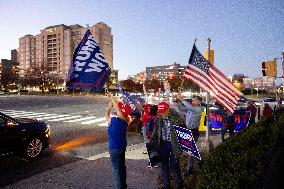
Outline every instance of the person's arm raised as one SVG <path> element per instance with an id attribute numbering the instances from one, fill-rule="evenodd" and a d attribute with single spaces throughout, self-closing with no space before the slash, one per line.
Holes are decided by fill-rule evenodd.
<path id="1" fill-rule="evenodd" d="M 126 118 L 123 114 L 121 110 L 118 106 L 118 103 L 110 93 L 107 94 L 107 95 L 112 103 L 113 104 L 113 108 L 116 110 L 117 114 L 117 116 L 123 120 L 126 120 Z"/>
<path id="2" fill-rule="evenodd" d="M 106 117 L 106 122 L 109 123 L 111 119 L 110 114 L 111 110 L 113 106 L 112 102 L 110 101 L 107 109 L 106 112 L 105 119 Z"/>

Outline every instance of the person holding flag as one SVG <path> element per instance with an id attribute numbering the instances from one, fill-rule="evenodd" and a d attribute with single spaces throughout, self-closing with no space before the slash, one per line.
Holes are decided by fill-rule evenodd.
<path id="1" fill-rule="evenodd" d="M 179 94 L 177 97 L 178 101 L 181 102 L 181 110 L 180 110 L 185 117 L 185 122 L 187 127 L 191 132 L 193 136 L 195 143 L 197 143 L 200 133 L 199 135 L 199 130 L 201 115 L 203 111 L 203 107 L 201 107 L 202 98 L 199 96 L 194 96 L 192 100 L 192 104 L 191 104 L 183 99 L 181 95 Z M 188 159 L 188 169 L 187 167 L 188 174 L 191 174 L 193 171 L 194 157 L 192 154 L 188 154 L 190 155 Z"/>
<path id="2" fill-rule="evenodd" d="M 112 165 L 113 175 L 115 183 L 115 188 L 118 189 L 123 189 L 127 188 L 126 179 L 125 153 L 126 149 L 127 143 L 126 133 L 128 125 L 128 116 L 131 112 L 131 108 L 128 104 L 124 104 L 120 102 L 116 102 L 116 101 L 113 96 L 109 93 L 105 95 L 108 96 L 110 100 L 109 105 L 107 109 L 105 117 L 108 124 L 108 128 L 107 133 L 108 131 L 109 150 L 110 158 Z M 113 107 L 116 111 L 117 116 L 115 117 L 110 117 L 110 112 Z"/>

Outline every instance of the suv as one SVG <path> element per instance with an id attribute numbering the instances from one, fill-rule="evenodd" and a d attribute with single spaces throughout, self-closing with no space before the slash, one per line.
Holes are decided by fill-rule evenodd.
<path id="1" fill-rule="evenodd" d="M 11 153 L 16 153 L 22 155 L 28 159 L 34 159 L 38 157 L 44 149 L 50 146 L 50 127 L 47 123 L 39 121 L 34 119 L 22 118 L 13 118 L 0 112 L 0 155 Z"/>

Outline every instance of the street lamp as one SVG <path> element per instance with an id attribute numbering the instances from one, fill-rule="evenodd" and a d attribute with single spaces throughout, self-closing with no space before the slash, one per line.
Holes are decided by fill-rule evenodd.
<path id="1" fill-rule="evenodd" d="M 44 72 L 43 71 L 39 72 L 41 73 L 41 85 L 42 89 L 40 90 L 42 90 L 42 94 L 44 94 Z"/>
<path id="2" fill-rule="evenodd" d="M 59 78 L 60 80 L 59 76 L 60 77 L 62 72 L 60 71 L 58 71 L 57 78 L 57 85 L 56 86 L 57 90 L 57 94 L 59 94 L 59 87 L 58 89 L 59 85 L 58 87 L 59 83 Z"/>

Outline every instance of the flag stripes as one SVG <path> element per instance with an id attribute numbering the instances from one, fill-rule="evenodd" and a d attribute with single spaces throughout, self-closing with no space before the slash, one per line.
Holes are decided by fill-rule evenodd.
<path id="1" fill-rule="evenodd" d="M 193 81 L 195 83 L 201 88 L 206 91 L 210 93 L 214 99 L 215 99 L 221 104 L 225 107 L 231 112 L 235 111 L 234 110 L 234 109 L 231 105 L 227 104 L 226 103 L 225 101 L 220 98 L 219 97 L 219 96 L 215 94 L 212 90 L 212 89 L 207 83 L 202 80 L 195 77 L 190 74 L 185 74 L 185 78 L 189 79 Z"/>
<path id="2" fill-rule="evenodd" d="M 200 54 L 195 45 L 194 45 L 190 56 L 189 63 L 185 71 L 184 77 L 192 81 L 205 91 L 210 93 L 214 99 L 218 101 L 221 105 L 232 113 L 233 113 L 237 106 L 239 100 L 242 95 L 242 93 L 236 89 L 226 76 L 215 67 Z"/>
<path id="3" fill-rule="evenodd" d="M 205 74 L 201 74 L 204 73 L 197 68 L 197 67 L 191 65 L 187 67 L 189 68 L 187 69 L 191 69 L 189 70 L 193 71 L 186 74 L 194 73 L 194 76 L 200 78 L 201 80 L 205 80 L 202 82 L 208 82 L 209 86 L 215 94 L 222 94 L 221 98 L 224 100 L 229 100 L 229 103 L 233 104 L 231 105 L 237 104 L 237 100 L 232 96 L 228 93 L 222 92 L 224 91 L 224 87 L 223 87 L 218 80 L 217 82 L 211 78 L 207 75 Z"/>

